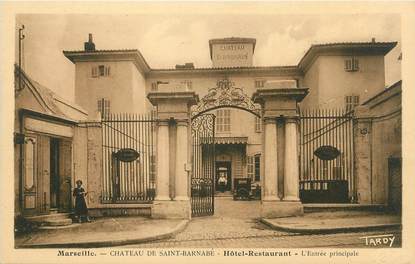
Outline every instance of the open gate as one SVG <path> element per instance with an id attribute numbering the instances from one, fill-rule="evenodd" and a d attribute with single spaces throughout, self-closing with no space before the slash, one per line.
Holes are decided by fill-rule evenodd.
<path id="1" fill-rule="evenodd" d="M 214 143 L 215 135 L 215 114 L 202 114 L 192 119 L 191 123 L 192 147 L 192 163 L 193 165 L 191 177 L 191 204 L 192 216 L 199 216 L 214 215 L 214 201 L 215 183 L 214 179 L 215 169 L 215 141 Z"/>
<path id="2" fill-rule="evenodd" d="M 353 111 L 330 109 L 319 109 L 315 110 L 306 110 L 301 112 L 300 118 L 301 122 L 300 127 L 300 198 L 303 203 L 346 203 L 356 201 L 356 185 L 353 170 Z"/>

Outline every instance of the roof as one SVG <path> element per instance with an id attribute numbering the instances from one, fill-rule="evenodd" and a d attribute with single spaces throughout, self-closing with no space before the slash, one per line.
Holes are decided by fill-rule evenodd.
<path id="1" fill-rule="evenodd" d="M 217 67 L 195 68 L 177 69 L 173 68 L 163 69 L 151 69 L 148 75 L 169 74 L 200 74 L 223 73 L 239 73 L 244 72 L 255 73 L 259 73 L 263 74 L 268 73 L 272 74 L 277 73 L 282 73 L 292 75 L 302 75 L 301 71 L 299 70 L 298 66 L 294 65 L 295 66 L 261 66 L 239 67 Z"/>
<path id="2" fill-rule="evenodd" d="M 299 62 L 298 67 L 304 71 L 306 71 L 308 67 L 316 57 L 322 54 L 351 55 L 385 55 L 397 45 L 397 42 L 373 42 L 351 42 L 333 43 L 319 44 L 313 45 L 308 49 L 306 53 Z"/>
<path id="3" fill-rule="evenodd" d="M 218 67 L 182 68 L 178 69 L 174 68 L 169 68 L 151 69 L 141 53 L 136 49 L 101 50 L 87 51 L 83 50 L 71 51 L 63 51 L 64 55 L 73 62 L 83 61 L 124 60 L 130 60 L 134 62 L 140 72 L 144 74 L 160 73 L 164 73 L 168 74 L 173 73 L 208 73 L 213 72 L 222 73 L 247 71 L 252 72 L 267 72 L 271 71 L 282 72 L 289 72 L 293 74 L 301 74 L 306 71 L 316 57 L 322 54 L 359 55 L 385 55 L 397 45 L 397 42 L 344 42 L 338 43 L 315 44 L 310 47 L 297 65 L 277 66 L 261 66 L 239 67 Z M 255 50 L 256 38 L 246 38 L 233 37 L 229 38 L 209 39 L 210 53 L 212 58 L 212 44 L 241 43 L 252 43 Z"/>
<path id="4" fill-rule="evenodd" d="M 20 70 L 22 80 L 25 87 L 29 89 L 37 100 L 44 110 L 42 114 L 51 115 L 69 121 L 73 122 L 76 118 L 70 115 L 67 110 L 68 107 L 73 110 L 83 115 L 87 116 L 87 112 L 79 106 L 59 96 L 48 88 L 42 85 L 28 76 L 25 72 L 16 65 L 15 69 L 16 71 L 16 81 Z"/>
<path id="5" fill-rule="evenodd" d="M 209 44 L 210 54 L 211 60 L 212 58 L 212 45 L 215 44 L 225 44 L 244 43 L 249 43 L 253 44 L 253 54 L 255 50 L 256 40 L 255 38 L 247 38 L 235 37 L 231 37 L 229 38 L 221 38 L 213 39 L 209 40 Z"/>
<path id="6" fill-rule="evenodd" d="M 385 89 L 373 96 L 361 104 L 363 105 L 367 105 L 371 102 L 372 102 L 386 94 L 392 92 L 393 90 L 397 90 L 397 93 L 400 93 L 401 91 L 402 84 L 402 80 L 399 80 Z"/>
<path id="7" fill-rule="evenodd" d="M 118 60 L 133 61 L 136 66 L 138 70 L 144 74 L 150 71 L 150 67 L 139 50 L 135 49 L 120 49 L 116 50 L 99 50 L 87 51 L 83 50 L 69 51 L 63 51 L 63 53 L 68 59 L 74 63 L 81 61 L 105 61 Z"/>

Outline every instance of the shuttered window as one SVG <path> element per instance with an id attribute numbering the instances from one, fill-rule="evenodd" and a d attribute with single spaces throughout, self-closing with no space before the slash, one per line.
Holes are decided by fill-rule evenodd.
<path id="1" fill-rule="evenodd" d="M 98 112 L 100 112 L 102 118 L 108 116 L 110 113 L 110 100 L 109 100 L 102 98 L 97 101 L 97 104 Z"/>
<path id="2" fill-rule="evenodd" d="M 255 117 L 255 132 L 261 132 L 261 125 L 262 121 L 261 123 L 261 118 L 257 117 Z"/>
<path id="3" fill-rule="evenodd" d="M 247 159 L 247 177 L 252 179 L 253 182 L 255 180 L 254 175 L 254 156 L 248 156 Z"/>
<path id="4" fill-rule="evenodd" d="M 360 96 L 356 95 L 345 96 L 345 106 L 347 111 L 351 111 L 352 110 L 357 106 L 359 105 L 359 97 Z"/>
<path id="5" fill-rule="evenodd" d="M 186 91 L 191 91 L 193 89 L 192 86 L 192 81 L 190 80 L 184 80 L 186 81 L 182 81 L 181 83 L 183 87 L 184 87 Z"/>
<path id="6" fill-rule="evenodd" d="M 91 76 L 94 78 L 110 76 L 110 66 L 102 65 L 98 65 L 100 66 L 93 66 L 91 69 Z"/>
<path id="7" fill-rule="evenodd" d="M 255 181 L 260 181 L 260 155 L 255 155 L 254 160 L 254 165 L 255 177 Z"/>
<path id="8" fill-rule="evenodd" d="M 345 71 L 350 71 L 350 72 L 354 71 L 358 71 L 359 69 L 359 60 L 355 58 L 349 58 L 351 59 L 346 59 L 344 63 L 345 63 L 344 67 Z"/>
<path id="9" fill-rule="evenodd" d="M 229 109 L 221 109 L 216 111 L 216 131 L 219 132 L 230 132 L 231 130 L 231 110 Z"/>
<path id="10" fill-rule="evenodd" d="M 266 81 L 264 80 L 255 80 L 255 88 L 263 88 L 265 84 Z"/>

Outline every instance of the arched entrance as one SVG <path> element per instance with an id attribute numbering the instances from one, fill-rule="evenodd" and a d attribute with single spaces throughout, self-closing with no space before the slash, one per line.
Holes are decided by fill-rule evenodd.
<path id="1" fill-rule="evenodd" d="M 260 116 L 263 123 L 261 149 L 263 157 L 263 177 L 261 177 L 261 216 L 267 218 L 288 216 L 302 214 L 303 208 L 299 197 L 298 146 L 297 142 L 298 128 L 298 110 L 297 105 L 307 94 L 307 88 L 283 88 L 259 89 L 249 98 L 240 87 L 235 87 L 231 81 L 226 79 L 218 81 L 217 87 L 209 89 L 208 93 L 200 100 L 195 92 L 151 92 L 147 96 L 151 103 L 157 107 L 156 158 L 156 194 L 151 210 L 152 218 L 189 218 L 193 216 L 213 214 L 214 169 L 215 137 L 214 117 L 207 112 L 217 109 L 230 107 L 245 110 L 255 115 Z M 283 142 L 282 146 L 277 142 Z"/>
<path id="2" fill-rule="evenodd" d="M 215 114 L 211 113 L 214 110 L 224 108 L 232 108 L 244 110 L 260 118 L 261 106 L 253 102 L 244 92 L 242 88 L 235 87 L 233 82 L 227 79 L 222 79 L 217 82 L 217 86 L 208 90 L 208 93 L 202 98 L 198 104 L 191 107 L 191 120 L 192 152 L 191 156 L 192 162 L 191 185 L 191 204 L 192 216 L 214 215 L 214 200 L 215 190 L 225 187 L 228 191 L 233 184 L 230 176 L 231 170 L 231 163 L 223 161 L 218 163 L 216 162 L 217 138 L 215 134 Z M 250 185 L 245 187 L 250 189 Z"/>

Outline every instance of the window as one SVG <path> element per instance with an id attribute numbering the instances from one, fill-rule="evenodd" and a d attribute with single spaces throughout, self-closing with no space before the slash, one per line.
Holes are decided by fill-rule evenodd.
<path id="1" fill-rule="evenodd" d="M 231 114 L 231 110 L 229 109 L 220 109 L 222 110 L 217 110 L 216 119 L 216 131 L 219 132 L 230 132 L 231 128 L 231 120 L 230 116 Z"/>
<path id="2" fill-rule="evenodd" d="M 346 59 L 345 62 L 345 71 L 350 71 L 350 72 L 354 71 L 358 71 L 359 69 L 359 60 L 353 57 L 354 58 Z"/>
<path id="3" fill-rule="evenodd" d="M 262 121 L 261 123 L 261 118 L 256 116 L 255 117 L 255 132 L 261 132 L 261 125 Z"/>
<path id="4" fill-rule="evenodd" d="M 151 85 L 151 91 L 157 91 L 158 90 L 158 86 L 157 82 L 152 82 Z"/>
<path id="5" fill-rule="evenodd" d="M 181 83 L 184 87 L 186 91 L 188 91 L 192 90 L 192 81 L 188 80 L 184 80 L 186 81 L 182 81 Z"/>
<path id="6" fill-rule="evenodd" d="M 101 116 L 102 119 L 110 114 L 110 100 L 108 100 L 103 98 L 97 101 L 98 108 L 98 112 L 100 112 Z"/>
<path id="7" fill-rule="evenodd" d="M 359 105 L 359 96 L 357 95 L 353 95 L 351 96 L 346 96 L 345 99 L 345 103 L 346 111 L 350 111 L 354 109 L 355 107 Z"/>
<path id="8" fill-rule="evenodd" d="M 253 180 L 251 181 L 260 181 L 260 154 L 253 156 L 248 156 L 247 159 L 247 176 Z"/>
<path id="9" fill-rule="evenodd" d="M 247 159 L 247 177 L 252 179 L 253 182 L 255 180 L 254 175 L 254 156 L 248 156 Z"/>
<path id="10" fill-rule="evenodd" d="M 255 88 L 263 88 L 265 84 L 266 81 L 264 80 L 255 80 Z"/>
<path id="11" fill-rule="evenodd" d="M 255 181 L 260 181 L 260 155 L 256 155 L 254 158 L 254 165 L 255 177 Z"/>
<path id="12" fill-rule="evenodd" d="M 105 76 L 109 76 L 110 74 L 110 67 L 108 66 L 102 65 L 98 65 L 100 66 L 96 66 L 92 67 L 91 73 L 92 77 L 96 78 L 98 77 Z"/>

